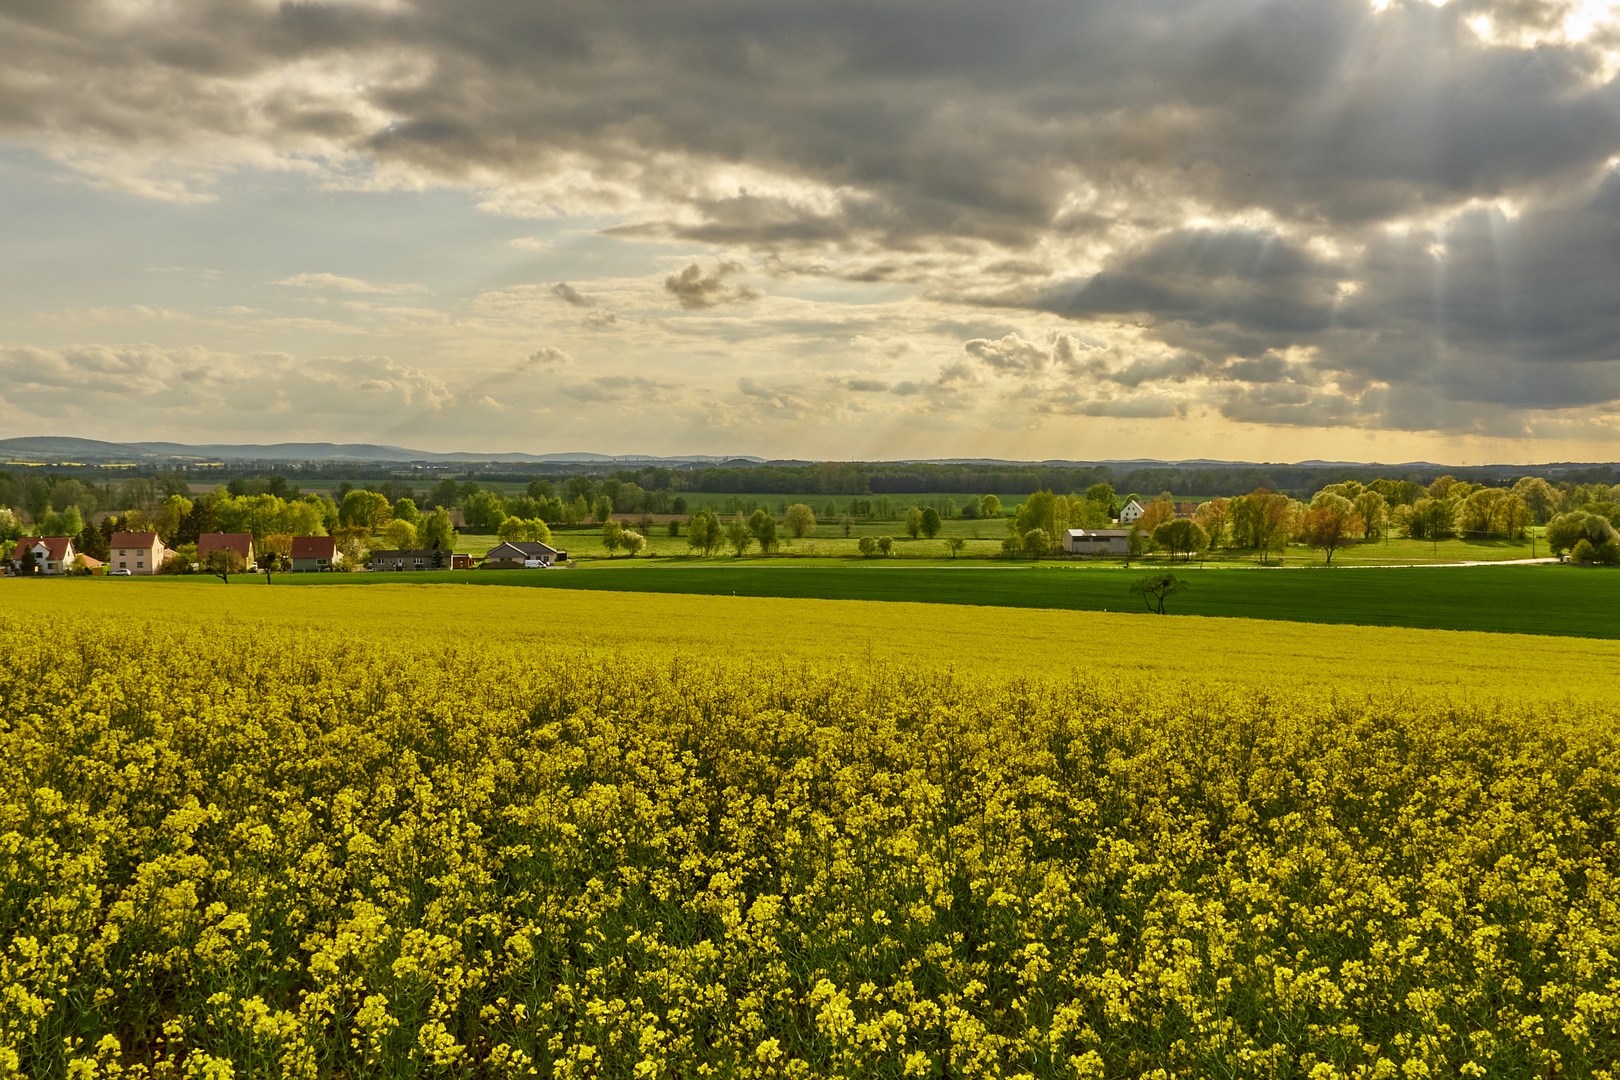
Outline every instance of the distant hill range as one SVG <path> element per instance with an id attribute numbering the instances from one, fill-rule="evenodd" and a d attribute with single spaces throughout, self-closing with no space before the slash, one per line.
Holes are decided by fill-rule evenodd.
<path id="1" fill-rule="evenodd" d="M 799 467 L 816 464 L 814 460 L 786 459 L 770 460 L 755 456 L 686 456 L 611 455 L 589 452 L 570 452 L 545 454 L 460 452 L 438 453 L 395 446 L 364 443 L 186 444 L 171 442 L 118 443 L 69 437 L 25 437 L 0 440 L 0 457 L 13 464 L 75 465 L 133 464 L 151 466 L 217 463 L 247 464 L 352 463 L 360 464 L 579 465 L 596 469 L 653 465 L 671 468 L 776 466 Z M 921 464 L 1047 468 L 1106 466 L 1118 472 L 1163 468 L 1194 470 L 1277 468 L 1336 470 L 1383 470 L 1393 475 L 1453 470 L 1470 474 L 1507 472 L 1553 476 L 1576 470 L 1615 467 L 1615 463 L 1450 466 L 1426 461 L 1393 463 L 1311 460 L 1289 463 L 1264 463 L 1211 459 L 1131 459 L 1018 461 L 989 458 L 906 459 L 872 464 Z"/>
<path id="2" fill-rule="evenodd" d="M 0 440 L 0 453 L 15 462 L 67 463 L 248 462 L 488 463 L 585 463 L 594 464 L 631 463 L 708 464 L 737 461 L 741 464 L 761 464 L 765 459 L 753 457 L 737 458 L 707 456 L 659 457 L 640 455 L 618 456 L 584 452 L 546 454 L 508 453 L 437 453 L 387 445 L 318 443 L 235 444 L 185 444 L 169 442 L 116 443 L 69 437 L 25 437 Z"/>

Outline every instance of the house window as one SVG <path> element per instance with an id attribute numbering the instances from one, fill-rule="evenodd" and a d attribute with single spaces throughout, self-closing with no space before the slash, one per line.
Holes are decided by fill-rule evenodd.
<path id="1" fill-rule="evenodd" d="M 144 568 L 144 561 L 137 561 L 137 568 Z"/>
<path id="2" fill-rule="evenodd" d="M 126 568 L 126 564 L 127 565 L 124 561 L 120 561 L 118 564 L 120 568 Z"/>
<path id="3" fill-rule="evenodd" d="M 126 554 L 126 551 L 124 549 L 120 549 L 118 553 L 121 556 Z"/>

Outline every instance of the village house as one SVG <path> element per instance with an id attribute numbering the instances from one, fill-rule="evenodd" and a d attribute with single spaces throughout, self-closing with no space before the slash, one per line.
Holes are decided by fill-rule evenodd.
<path id="1" fill-rule="evenodd" d="M 1121 511 L 1119 517 L 1119 522 L 1124 525 L 1134 524 L 1144 514 L 1144 508 L 1137 500 L 1131 499 Z"/>
<path id="2" fill-rule="evenodd" d="M 216 533 L 200 535 L 197 542 L 197 562 L 206 565 L 209 556 L 216 551 L 226 550 L 233 551 L 240 557 L 244 568 L 252 568 L 255 564 L 253 539 L 251 534 L 233 534 Z"/>
<path id="3" fill-rule="evenodd" d="M 1063 535 L 1062 546 L 1065 551 L 1073 554 L 1101 556 L 1124 556 L 1128 554 L 1130 530 L 1124 529 L 1068 529 Z"/>
<path id="4" fill-rule="evenodd" d="M 42 538 L 38 537 L 24 537 L 18 541 L 11 561 L 14 572 L 22 573 L 26 551 L 32 551 L 37 569 L 36 574 L 51 576 L 59 576 L 68 572 L 76 555 L 71 538 L 65 537 Z"/>
<path id="5" fill-rule="evenodd" d="M 291 572 L 325 572 L 334 570 L 340 561 L 341 557 L 336 550 L 334 538 L 329 536 L 309 536 L 292 538 L 290 554 Z"/>
<path id="6" fill-rule="evenodd" d="M 453 551 L 441 549 L 412 549 L 408 550 L 380 550 L 371 552 L 368 568 L 373 571 L 440 570 L 451 568 L 453 561 Z"/>
<path id="7" fill-rule="evenodd" d="M 1192 519 L 1196 514 L 1198 504 L 1190 501 L 1184 501 L 1175 504 L 1175 517 L 1179 519 Z"/>
<path id="8" fill-rule="evenodd" d="M 520 569 L 531 566 L 549 567 L 568 557 L 566 553 L 541 542 L 509 541 L 490 549 L 486 554 L 483 564 L 484 568 L 511 569 Z"/>
<path id="9" fill-rule="evenodd" d="M 109 543 L 110 556 L 107 562 L 113 571 L 127 570 L 130 575 L 139 576 L 156 574 L 167 554 L 167 549 L 156 532 L 114 532 Z"/>

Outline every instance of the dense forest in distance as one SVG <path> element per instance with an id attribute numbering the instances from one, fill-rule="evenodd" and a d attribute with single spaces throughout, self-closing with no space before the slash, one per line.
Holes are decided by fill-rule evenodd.
<path id="1" fill-rule="evenodd" d="M 282 476 L 294 485 L 321 487 L 380 487 L 393 481 L 426 488 L 451 477 L 486 484 L 523 484 L 541 477 L 561 486 L 569 477 L 588 476 L 597 480 L 616 479 L 652 491 L 766 495 L 880 495 L 928 493 L 1026 495 L 1034 492 L 1081 493 L 1095 483 L 1108 483 L 1120 492 L 1169 492 L 1189 496 L 1234 495 L 1262 488 L 1303 498 L 1329 484 L 1385 478 L 1411 481 L 1424 487 L 1444 474 L 1485 486 L 1508 487 L 1523 475 L 1541 475 L 1559 484 L 1620 484 L 1620 470 L 1611 465 L 1571 468 L 1511 466 L 1464 467 L 1438 466 L 1393 470 L 1386 466 L 1253 464 L 1234 466 L 1155 465 L 1119 471 L 1106 465 L 1067 466 L 1014 463 L 740 463 L 681 469 L 650 465 L 632 469 L 608 467 L 600 463 L 548 463 L 532 465 L 410 464 L 406 463 L 246 461 L 224 465 L 166 464 L 140 467 L 81 464 L 30 465 L 12 461 L 0 476 L 0 506 L 25 504 L 20 491 L 31 486 L 29 476 L 47 482 L 66 475 L 101 487 L 143 478 L 177 490 L 189 483 L 225 484 Z"/>

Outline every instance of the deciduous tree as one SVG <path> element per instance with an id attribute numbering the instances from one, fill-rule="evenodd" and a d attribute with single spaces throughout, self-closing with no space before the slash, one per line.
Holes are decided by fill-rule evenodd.
<path id="1" fill-rule="evenodd" d="M 784 525 L 795 539 L 801 539 L 809 533 L 814 531 L 817 523 L 815 515 L 811 507 L 803 503 L 796 503 L 789 507 L 784 518 Z"/>
<path id="2" fill-rule="evenodd" d="M 739 512 L 726 527 L 725 532 L 726 540 L 734 550 L 736 556 L 740 558 L 747 552 L 754 539 L 747 522 Z"/>
<path id="3" fill-rule="evenodd" d="M 1154 545 L 1168 551 L 1172 559 L 1179 554 L 1190 560 L 1192 554 L 1205 548 L 1208 542 L 1208 536 L 1201 527 L 1190 519 L 1175 519 L 1159 525 L 1152 535 Z"/>
<path id="4" fill-rule="evenodd" d="M 1188 583 L 1171 573 L 1166 572 L 1148 576 L 1138 580 L 1129 587 L 1131 593 L 1142 597 L 1149 610 L 1164 615 L 1167 597 L 1189 589 Z"/>

